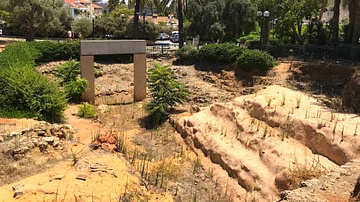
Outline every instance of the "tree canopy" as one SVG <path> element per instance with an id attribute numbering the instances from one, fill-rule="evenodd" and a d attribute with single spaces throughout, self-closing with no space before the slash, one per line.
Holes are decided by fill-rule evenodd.
<path id="1" fill-rule="evenodd" d="M 32 41 L 37 33 L 41 31 L 52 32 L 55 30 L 59 31 L 59 27 L 60 28 L 66 29 L 62 26 L 68 25 L 69 18 L 67 17 L 69 12 L 65 12 L 64 4 L 63 0 L 56 0 L 52 1 L 44 0 L 24 0 L 20 1 L 16 0 L 5 0 L 2 5 L 10 14 L 9 17 L 9 26 L 17 30 L 18 33 L 26 36 L 26 41 Z"/>

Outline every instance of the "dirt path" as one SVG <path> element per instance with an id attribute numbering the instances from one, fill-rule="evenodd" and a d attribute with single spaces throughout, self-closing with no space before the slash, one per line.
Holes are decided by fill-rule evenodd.
<path id="1" fill-rule="evenodd" d="M 152 194 L 148 193 L 144 186 L 141 186 L 138 178 L 125 159 L 121 155 L 95 151 L 90 151 L 88 146 L 91 142 L 92 136 L 98 133 L 104 134 L 107 129 L 91 120 L 81 119 L 74 115 L 77 110 L 77 105 L 69 105 L 65 112 L 66 122 L 72 126 L 75 132 L 74 137 L 74 141 L 69 144 L 68 149 L 69 154 L 67 160 L 53 164 L 41 173 L 4 186 L 0 187 L 0 201 L 22 201 L 26 202 L 39 201 L 119 201 L 120 196 L 124 198 L 135 195 L 138 200 L 161 201 L 171 201 L 171 197 L 166 194 L 162 195 Z M 27 124 L 35 124 L 36 121 L 28 120 L 22 120 L 22 125 Z M 20 189 L 18 199 L 13 197 L 15 193 L 13 187 Z M 98 167 L 100 171 L 91 171 L 93 167 Z M 1 119 L 0 121 L 10 121 L 12 120 Z M 74 166 L 74 158 L 76 158 L 76 163 Z"/>

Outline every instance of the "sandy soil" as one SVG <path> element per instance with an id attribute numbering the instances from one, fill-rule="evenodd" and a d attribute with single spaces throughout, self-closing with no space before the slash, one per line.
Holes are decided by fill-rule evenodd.
<path id="1" fill-rule="evenodd" d="M 195 198 L 199 201 L 277 201 L 281 190 L 300 186 L 287 180 L 290 173 L 298 168 L 311 172 L 320 171 L 324 173 L 358 156 L 357 148 L 360 143 L 353 135 L 359 119 L 356 115 L 338 113 L 325 106 L 322 101 L 308 94 L 284 87 L 293 87 L 288 79 L 296 73 L 301 74 L 301 69 L 288 63 L 282 63 L 266 75 L 243 79 L 236 78 L 232 71 L 210 72 L 201 71 L 192 66 L 172 65 L 177 78 L 189 88 L 192 94 L 190 103 L 179 106 L 177 110 L 184 112 L 173 116 L 172 121 L 178 123 L 177 132 L 169 124 L 156 131 L 146 131 L 141 124 L 141 119 L 145 116 L 144 107 L 147 100 L 132 104 L 132 64 L 96 64 L 102 75 L 95 82 L 98 88 L 96 101 L 98 109 L 97 120 L 80 119 L 76 115 L 78 105 L 69 105 L 65 112 L 66 122 L 71 125 L 75 131 L 74 138 L 67 146 L 67 158 L 49 165 L 43 172 L 0 187 L 0 201 L 120 201 L 137 201 L 141 200 L 158 201 L 190 201 Z M 147 152 L 155 155 L 148 162 L 149 173 L 152 168 L 170 161 L 169 168 L 179 168 L 182 172 L 176 179 L 168 180 L 166 188 L 150 187 L 150 183 L 144 181 L 136 159 L 133 165 L 129 159 L 136 151 Z M 124 138 L 128 145 L 128 155 L 100 151 L 91 151 L 88 147 L 96 134 L 114 133 Z M 0 119 L 1 129 L 5 133 L 34 126 L 38 121 L 22 119 Z M 173 60 L 148 59 L 148 69 L 154 63 L 171 64 Z M 62 63 L 55 63 L 38 68 L 42 73 L 49 74 L 54 66 Z M 24 194 L 15 200 L 13 187 L 20 187 Z M 90 168 L 96 166 L 104 168 L 101 172 L 91 172 Z M 246 88 L 244 82 L 257 84 Z M 78 161 L 74 166 L 74 157 Z"/>

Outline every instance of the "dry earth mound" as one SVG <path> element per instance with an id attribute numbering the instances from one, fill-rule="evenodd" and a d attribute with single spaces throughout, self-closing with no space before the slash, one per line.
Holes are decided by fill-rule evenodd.
<path id="1" fill-rule="evenodd" d="M 247 200 L 249 193 L 257 200 L 266 201 L 274 201 L 279 199 L 279 191 L 299 187 L 302 181 L 318 176 L 351 160 L 360 156 L 358 152 L 360 143 L 357 134 L 357 126 L 360 120 L 359 116 L 352 114 L 344 114 L 338 113 L 324 106 L 320 101 L 301 92 L 274 85 L 250 95 L 238 97 L 231 102 L 213 104 L 208 107 L 201 108 L 200 112 L 178 119 L 177 129 L 183 137 L 193 142 L 194 146 L 202 151 L 212 162 L 221 166 L 231 178 L 235 179 L 242 188 L 237 193 L 239 200 Z"/>

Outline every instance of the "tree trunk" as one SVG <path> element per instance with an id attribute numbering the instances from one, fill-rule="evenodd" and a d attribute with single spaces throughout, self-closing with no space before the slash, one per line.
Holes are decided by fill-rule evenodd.
<path id="1" fill-rule="evenodd" d="M 335 0 L 334 3 L 334 13 L 333 17 L 330 22 L 331 24 L 331 44 L 333 45 L 337 45 L 339 40 L 339 22 L 340 8 L 341 0 Z"/>
<path id="2" fill-rule="evenodd" d="M 183 25 L 183 17 L 182 0 L 178 0 L 178 21 L 179 25 L 178 23 L 179 33 L 179 48 L 182 48 L 184 44 L 184 40 Z"/>
<path id="3" fill-rule="evenodd" d="M 262 44 L 266 44 L 264 45 L 268 44 L 269 38 L 270 29 L 268 28 L 270 28 L 269 21 L 267 19 L 263 20 L 262 30 L 263 29 L 261 34 L 262 40 L 261 39 Z"/>
<path id="4" fill-rule="evenodd" d="M 139 12 L 140 4 L 140 0 L 136 0 L 136 2 L 134 12 L 134 16 L 133 31 L 132 38 L 134 39 L 138 39 L 139 37 Z"/>
<path id="5" fill-rule="evenodd" d="M 352 45 L 357 45 L 359 43 L 360 33 L 360 13 L 359 9 L 360 5 L 360 2 L 355 2 L 356 5 L 355 5 L 357 9 L 356 10 L 355 17 L 354 15 L 355 19 L 354 28 L 352 39 Z"/>

